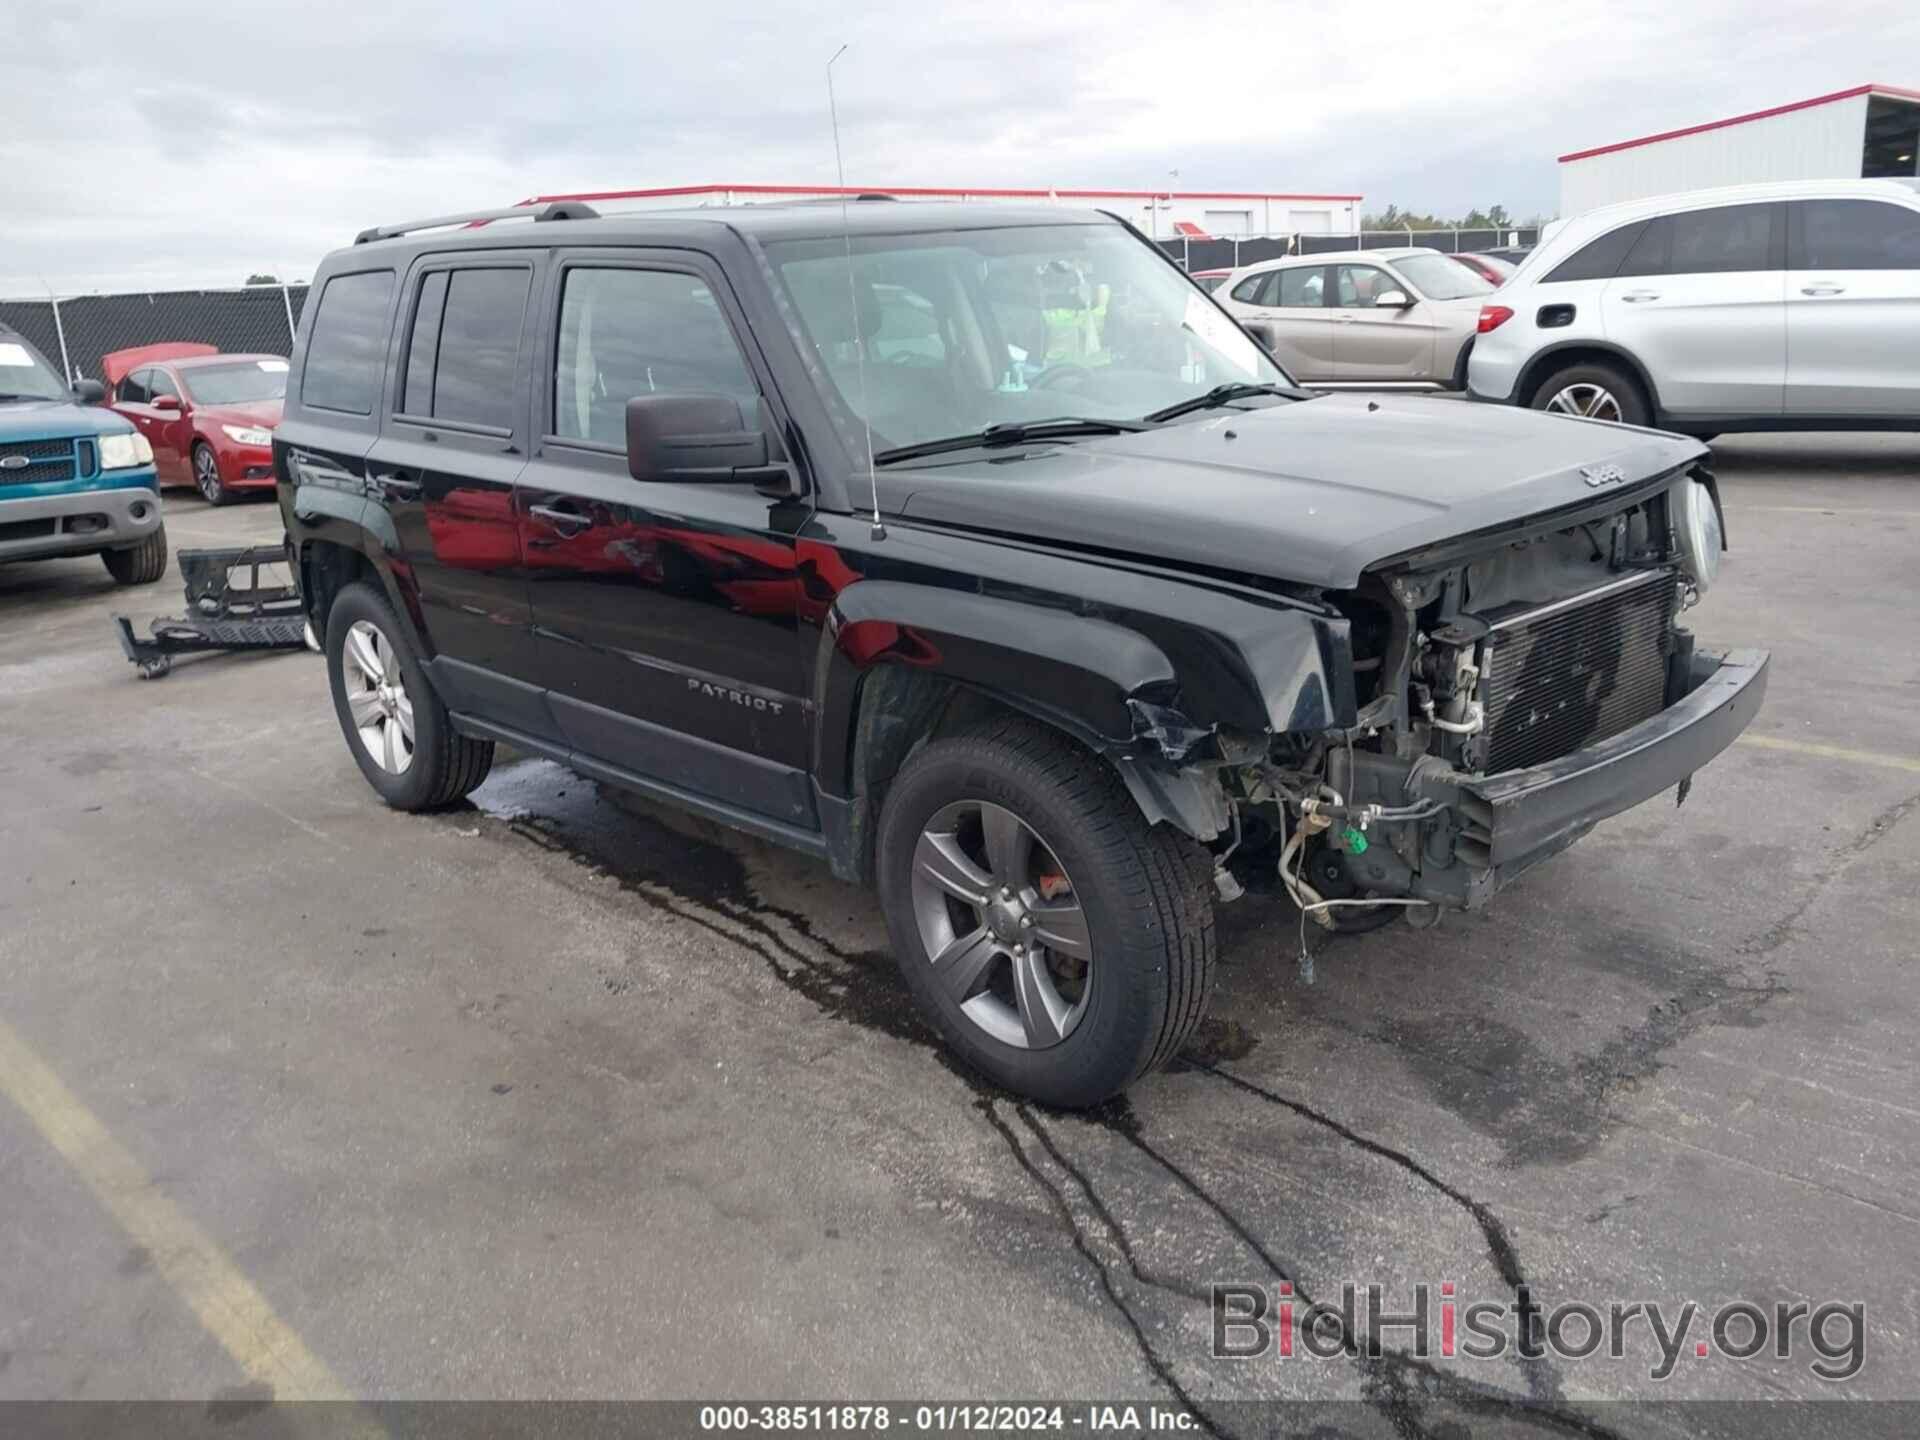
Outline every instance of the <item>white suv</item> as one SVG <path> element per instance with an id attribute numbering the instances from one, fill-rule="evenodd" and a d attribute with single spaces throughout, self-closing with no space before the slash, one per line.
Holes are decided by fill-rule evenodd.
<path id="1" fill-rule="evenodd" d="M 1472 397 L 1705 435 L 1735 430 L 1920 429 L 1920 189 L 1906 180 L 1797 182 L 1733 187 L 1629 202 L 1576 216 L 1545 241 L 1483 309 L 1466 368 Z"/>

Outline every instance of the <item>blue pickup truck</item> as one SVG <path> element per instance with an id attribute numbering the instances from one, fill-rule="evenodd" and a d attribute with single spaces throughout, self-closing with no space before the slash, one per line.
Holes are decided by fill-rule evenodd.
<path id="1" fill-rule="evenodd" d="M 168 550 L 157 477 L 150 444 L 125 419 L 102 406 L 104 391 L 98 381 L 82 380 L 68 388 L 54 368 L 19 334 L 0 326 L 0 562 L 99 553 L 114 581 L 124 585 L 155 583 L 167 570 Z"/>

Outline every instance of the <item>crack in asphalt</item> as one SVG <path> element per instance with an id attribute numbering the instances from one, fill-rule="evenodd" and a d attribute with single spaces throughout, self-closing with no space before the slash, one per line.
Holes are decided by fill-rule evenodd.
<path id="1" fill-rule="evenodd" d="M 1790 941 L 1800 921 L 1831 883 L 1843 874 L 1852 862 L 1886 837 L 1904 819 L 1920 807 L 1920 792 L 1887 807 L 1876 814 L 1864 829 L 1845 844 L 1830 852 L 1829 864 L 1817 872 L 1805 895 L 1781 918 L 1741 948 L 1739 954 L 1755 958 L 1771 954 Z"/>
<path id="2" fill-rule="evenodd" d="M 1220 1440 L 1233 1440 L 1232 1432 L 1223 1430 L 1174 1375 L 1170 1363 L 1155 1350 L 1140 1321 L 1119 1294 L 1110 1267 L 1096 1253 L 1061 1189 L 1048 1180 L 1025 1150 L 1012 1128 L 1000 1117 L 994 1096 L 982 1093 L 974 1103 L 991 1127 L 998 1133 L 1025 1174 L 1048 1199 L 1078 1254 L 1095 1270 L 1108 1304 L 1119 1314 L 1130 1331 L 1143 1360 L 1156 1379 L 1170 1391 L 1205 1430 Z M 1102 1203 L 1094 1207 L 1132 1267 L 1131 1246 L 1120 1240 L 1121 1232 Z M 1015 1107 L 1024 1122 L 1038 1134 L 1038 1128 L 1023 1104 Z M 1075 1175 L 1083 1190 L 1088 1190 L 1082 1177 Z M 1047 1144 L 1048 1151 L 1059 1160 L 1058 1152 Z"/>
<path id="3" fill-rule="evenodd" d="M 1212 1064 L 1194 1062 L 1196 1068 L 1248 1094 L 1285 1109 L 1340 1136 L 1343 1140 L 1397 1165 L 1469 1213 L 1487 1242 L 1488 1254 L 1503 1282 L 1516 1293 L 1522 1325 L 1529 1325 L 1541 1309 L 1532 1299 L 1533 1288 L 1521 1266 L 1516 1247 L 1504 1224 L 1487 1205 L 1445 1181 L 1407 1153 L 1358 1133 L 1347 1125 L 1299 1101 L 1293 1100 Z M 1559 1400 L 1564 1398 L 1560 1377 L 1545 1356 L 1533 1361 L 1522 1361 L 1522 1372 L 1530 1395 L 1539 1400 Z"/>
<path id="4" fill-rule="evenodd" d="M 1498 1416 L 1600 1440 L 1621 1440 L 1620 1433 L 1565 1406 L 1562 1396 L 1520 1395 L 1457 1375 L 1409 1352 L 1384 1347 L 1377 1357 L 1362 1350 L 1356 1338 L 1341 1325 L 1342 1350 L 1361 1372 L 1364 1397 L 1400 1436 L 1432 1436 L 1420 1413 L 1425 1400 L 1444 1399 L 1476 1414 Z M 1265 1264 L 1276 1279 L 1291 1285 L 1295 1296 L 1310 1310 L 1318 1303 L 1309 1290 L 1293 1276 L 1227 1205 L 1144 1138 L 1130 1109 L 1121 1102 L 1094 1119 L 1145 1155 L 1216 1215 Z M 1349 1137 L 1372 1149 L 1372 1144 L 1348 1131 Z"/>

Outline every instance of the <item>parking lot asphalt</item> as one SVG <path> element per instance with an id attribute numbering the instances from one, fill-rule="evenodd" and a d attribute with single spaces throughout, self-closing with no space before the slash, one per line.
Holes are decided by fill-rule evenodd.
<path id="1" fill-rule="evenodd" d="M 0 1398 L 1129 1396 L 1188 1402 L 1221 1434 L 1246 1431 L 1229 1399 L 1344 1396 L 1405 1434 L 1457 1417 L 1568 1432 L 1582 1402 L 1626 1398 L 1920 1397 L 1920 966 L 1920 569 L 1920 436 L 1730 437 L 1715 447 L 1733 549 L 1720 583 L 1688 621 L 1705 642 L 1772 647 L 1771 692 L 1751 734 L 1701 774 L 1684 809 L 1667 796 L 1606 824 L 1475 916 L 1330 942 L 1302 980 L 1297 913 L 1267 880 L 1226 911 L 1213 1016 L 1184 1061 L 1095 1116 L 1052 1114 L 980 1088 L 931 1045 L 892 969 L 876 904 L 809 861 L 604 790 L 547 762 L 506 755 L 469 809 L 423 818 L 382 809 L 351 763 L 315 656 L 210 657 L 143 683 L 118 652 L 107 617 L 179 613 L 178 582 L 118 591 L 95 559 L 0 568 Z M 1288 1284 L 1303 1301 L 1378 1282 L 1403 1311 L 1420 1282 L 1470 1301 L 1699 1303 L 1858 1302 L 1865 1364 L 1849 1381 L 1819 1379 L 1807 1347 L 1745 1360 L 1685 1350 L 1662 1382 L 1652 1338 L 1635 1330 L 1627 1359 L 1209 1358 L 1211 1283 Z M 270 503 L 219 510 L 169 494 L 175 546 L 278 539 Z M 1628 1433 L 1680 1421 L 1615 1411 L 1602 1421 Z"/>

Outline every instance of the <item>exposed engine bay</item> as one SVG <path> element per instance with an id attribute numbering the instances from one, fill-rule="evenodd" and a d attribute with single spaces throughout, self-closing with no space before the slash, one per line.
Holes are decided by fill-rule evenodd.
<path id="1" fill-rule="evenodd" d="M 1437 919 L 1439 908 L 1477 908 L 1516 873 L 1576 841 L 1594 822 L 1572 823 L 1520 857 L 1502 854 L 1483 781 L 1496 780 L 1509 792 L 1660 715 L 1699 683 L 1692 635 L 1676 623 L 1716 575 L 1724 538 L 1712 476 L 1698 469 L 1626 504 L 1545 533 L 1468 538 L 1376 566 L 1357 589 L 1324 597 L 1349 621 L 1357 723 L 1343 729 L 1275 737 L 1261 755 L 1232 760 L 1225 776 L 1236 822 L 1222 861 L 1252 832 L 1278 840 L 1280 881 L 1306 915 L 1328 930 L 1372 928 L 1403 913 L 1416 924 Z M 1223 864 L 1223 897 L 1238 890 Z"/>

